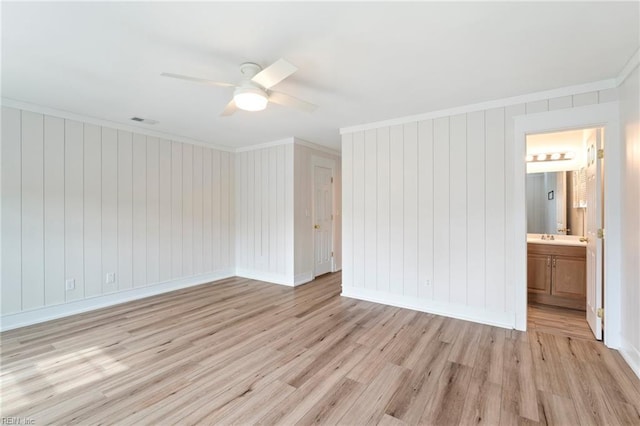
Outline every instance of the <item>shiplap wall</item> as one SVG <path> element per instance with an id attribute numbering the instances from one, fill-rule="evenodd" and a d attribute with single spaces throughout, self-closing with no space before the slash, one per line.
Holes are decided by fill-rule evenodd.
<path id="1" fill-rule="evenodd" d="M 587 93 L 389 126 L 376 127 L 344 134 L 342 141 L 343 194 L 343 295 L 443 314 L 508 327 L 515 325 L 514 288 L 506 277 L 510 276 L 511 255 L 506 244 L 513 237 L 513 214 L 507 210 L 512 198 L 507 179 L 513 172 L 513 116 L 616 100 L 615 89 L 604 91 Z"/>
<path id="2" fill-rule="evenodd" d="M 2 107 L 2 314 L 7 315 L 173 281 L 195 276 L 232 275 L 234 246 L 233 197 L 234 155 L 230 153 L 16 109 Z M 65 279 L 75 279 L 75 290 L 65 291 Z M 110 272 L 117 274 L 115 283 L 107 284 L 104 275 Z"/>
<path id="3" fill-rule="evenodd" d="M 294 259 L 293 255 L 294 239 L 294 145 L 290 143 L 236 153 L 236 184 L 237 188 L 236 203 L 237 218 L 236 239 L 237 243 L 237 275 L 284 284 L 294 285 Z"/>
<path id="4" fill-rule="evenodd" d="M 619 88 L 620 93 L 621 131 L 623 142 L 623 162 L 622 177 L 624 200 L 622 208 L 622 227 L 624 231 L 622 235 L 622 284 L 621 335 L 622 339 L 621 352 L 640 378 L 640 309 L 640 264 L 639 260 L 640 246 L 640 95 L 640 72 L 637 66 Z"/>

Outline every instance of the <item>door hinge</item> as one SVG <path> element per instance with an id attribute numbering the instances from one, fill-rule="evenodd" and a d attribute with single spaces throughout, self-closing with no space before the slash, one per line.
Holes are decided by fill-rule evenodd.
<path id="1" fill-rule="evenodd" d="M 605 237 L 605 229 L 603 228 L 601 228 L 597 230 L 597 238 L 602 239 L 606 238 Z"/>
<path id="2" fill-rule="evenodd" d="M 604 313 L 604 309 L 602 308 L 598 308 L 596 313 L 598 318 L 603 318 Z"/>
<path id="3" fill-rule="evenodd" d="M 603 159 L 604 157 L 604 149 L 598 149 L 597 152 L 597 158 L 599 159 Z"/>
<path id="4" fill-rule="evenodd" d="M 331 183 L 333 183 L 333 177 L 331 177 Z"/>
<path id="5" fill-rule="evenodd" d="M 331 220 L 333 220 L 333 214 L 331 214 Z"/>
<path id="6" fill-rule="evenodd" d="M 333 250 L 331 253 L 331 257 L 335 256 L 334 255 Z"/>

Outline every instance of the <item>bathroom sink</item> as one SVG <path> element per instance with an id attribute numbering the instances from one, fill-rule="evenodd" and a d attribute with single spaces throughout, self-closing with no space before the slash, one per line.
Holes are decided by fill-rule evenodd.
<path id="1" fill-rule="evenodd" d="M 547 239 L 542 239 L 542 234 L 527 234 L 527 243 L 544 244 L 555 245 L 578 246 L 585 246 L 588 244 L 586 242 L 580 241 L 581 236 L 563 235 L 553 235 L 554 239 L 553 240 Z"/>

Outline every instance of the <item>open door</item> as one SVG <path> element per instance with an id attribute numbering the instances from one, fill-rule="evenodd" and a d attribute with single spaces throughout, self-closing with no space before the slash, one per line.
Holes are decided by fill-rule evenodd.
<path id="1" fill-rule="evenodd" d="M 602 252 L 603 248 L 602 239 L 602 193 L 602 160 L 601 156 L 603 141 L 603 129 L 593 129 L 587 140 L 587 202 L 586 217 L 587 257 L 587 320 L 596 338 L 602 341 L 602 309 L 603 305 L 602 266 Z"/>
<path id="2" fill-rule="evenodd" d="M 332 271 L 333 244 L 332 239 L 333 234 L 332 219 L 332 169 L 318 165 L 314 165 L 313 174 L 314 174 L 313 211 L 314 235 L 314 276 L 318 276 Z"/>

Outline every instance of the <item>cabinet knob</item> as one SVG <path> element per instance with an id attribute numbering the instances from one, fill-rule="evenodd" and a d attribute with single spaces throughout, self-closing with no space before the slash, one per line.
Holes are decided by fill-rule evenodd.
<path id="1" fill-rule="evenodd" d="M 319 224 L 315 224 L 314 227 L 314 229 L 320 229 L 320 225 Z"/>
<path id="2" fill-rule="evenodd" d="M 556 259 L 554 256 L 553 261 L 552 263 L 554 268 L 556 267 Z"/>

